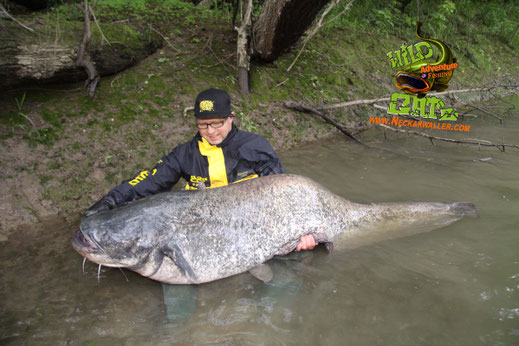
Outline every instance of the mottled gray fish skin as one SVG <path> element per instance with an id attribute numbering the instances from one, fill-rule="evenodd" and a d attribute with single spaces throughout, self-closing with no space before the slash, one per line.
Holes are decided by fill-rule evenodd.
<path id="1" fill-rule="evenodd" d="M 278 255 L 286 254 L 294 250 L 303 235 L 312 234 L 318 242 L 333 243 L 334 249 L 354 248 L 382 241 L 421 233 L 450 224 L 466 216 L 477 216 L 476 208 L 471 203 L 437 203 L 415 202 L 368 204 L 354 203 L 336 195 L 310 179 L 300 176 L 283 174 L 262 177 L 219 188 L 196 191 L 181 191 L 158 194 L 109 211 L 98 213 L 83 220 L 72 241 L 73 247 L 82 255 L 92 261 L 107 266 L 128 268 L 154 280 L 174 284 L 195 284 L 213 281 L 247 271 Z"/>

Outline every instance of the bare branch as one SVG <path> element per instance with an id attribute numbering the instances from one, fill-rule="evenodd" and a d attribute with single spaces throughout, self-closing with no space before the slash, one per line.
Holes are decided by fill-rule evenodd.
<path id="1" fill-rule="evenodd" d="M 0 13 L 4 13 L 2 17 L 11 19 L 12 20 L 24 28 L 32 32 L 34 32 L 35 31 L 31 28 L 23 24 L 16 19 L 8 13 L 8 12 L 2 4 L 0 2 Z"/>
<path id="2" fill-rule="evenodd" d="M 373 107 L 379 109 L 384 110 L 386 111 L 387 109 L 387 105 L 386 107 L 375 104 L 372 104 Z"/>
<path id="3" fill-rule="evenodd" d="M 163 35 L 163 34 L 151 26 L 150 25 L 151 30 L 155 32 L 162 37 L 163 40 L 173 49 L 177 52 L 178 52 L 179 54 L 180 50 L 172 45 Z"/>
<path id="4" fill-rule="evenodd" d="M 471 107 L 472 109 L 476 109 L 481 111 L 487 114 L 496 118 L 500 121 L 500 124 L 502 124 L 503 120 L 502 118 L 488 111 L 483 108 L 478 107 L 473 105 L 470 105 L 460 101 L 462 104 L 468 107 Z"/>
<path id="5" fill-rule="evenodd" d="M 390 101 L 390 97 L 383 97 L 385 98 L 369 99 L 357 100 L 344 102 L 336 104 L 325 105 L 317 109 L 324 110 L 329 109 L 346 107 L 355 105 L 364 104 L 373 104 L 378 102 L 389 101 Z"/>
<path id="6" fill-rule="evenodd" d="M 279 87 L 284 84 L 290 79 L 286 78 L 285 80 L 277 84 L 276 87 Z"/>
<path id="7" fill-rule="evenodd" d="M 519 84 L 514 84 L 516 85 L 502 85 L 494 86 L 483 88 L 477 88 L 465 89 L 455 90 L 440 92 L 434 92 L 431 94 L 435 96 L 440 95 L 447 95 L 459 93 L 474 92 L 489 91 L 489 92 L 493 90 L 494 89 L 501 89 L 499 88 L 506 89 L 515 89 L 519 87 Z"/>
<path id="8" fill-rule="evenodd" d="M 194 107 L 190 106 L 192 107 L 188 107 L 184 108 L 183 115 L 184 117 L 187 116 L 187 112 L 194 110 Z"/>
<path id="9" fill-rule="evenodd" d="M 515 144 L 500 144 L 494 143 L 490 141 L 478 139 L 454 139 L 434 136 L 421 132 L 404 130 L 400 129 L 393 128 L 384 124 L 376 124 L 376 125 L 388 130 L 401 133 L 410 134 L 427 138 L 432 142 L 434 146 L 433 140 L 437 140 L 446 142 L 464 144 L 468 144 L 482 146 L 486 146 L 495 147 L 499 149 L 500 151 L 504 152 L 506 147 L 514 147 L 519 149 L 519 145 Z"/>
<path id="10" fill-rule="evenodd" d="M 94 12 L 91 6 L 88 6 L 90 13 L 91 13 L 95 23 L 101 35 L 101 45 L 105 40 L 111 47 L 111 43 L 108 40 L 104 35 L 98 22 Z M 94 5 L 95 7 L 95 4 Z"/>
<path id="11" fill-rule="evenodd" d="M 357 100 L 338 103 L 336 104 L 330 104 L 317 108 L 321 110 L 346 107 L 361 104 L 371 104 L 386 101 L 390 101 L 390 97 L 385 97 L 385 98 Z M 460 93 L 490 91 L 494 89 L 515 89 L 519 87 L 519 85 L 502 85 L 498 86 L 494 86 L 485 88 L 477 88 L 456 90 L 448 91 L 437 93 L 430 94 L 436 96 L 439 95 L 444 95 Z"/>
<path id="12" fill-rule="evenodd" d="M 300 104 L 296 102 L 290 101 L 285 101 L 284 103 L 285 107 L 296 110 L 302 112 L 309 112 L 318 115 L 326 121 L 334 126 L 338 129 L 343 133 L 352 139 L 359 144 L 366 145 L 360 141 L 356 138 L 348 131 L 346 127 L 338 123 L 332 119 L 322 112 L 314 108 Z"/>
<path id="13" fill-rule="evenodd" d="M 325 26 L 332 22 L 338 18 L 349 9 L 354 0 L 351 0 L 340 13 L 324 24 L 323 25 L 323 20 L 334 7 L 338 5 L 341 0 L 334 0 L 326 9 L 321 16 L 317 24 L 310 33 L 304 40 L 302 44 L 302 47 L 294 60 L 291 64 L 287 69 L 287 72 L 290 71 L 301 54 L 305 47 L 307 42 L 313 37 L 322 26 Z"/>

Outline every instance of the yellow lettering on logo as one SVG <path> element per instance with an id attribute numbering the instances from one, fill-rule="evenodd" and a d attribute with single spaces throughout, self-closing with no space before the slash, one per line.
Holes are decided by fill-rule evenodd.
<path id="1" fill-rule="evenodd" d="M 205 182 L 209 179 L 203 177 L 191 175 L 190 180 L 191 185 L 187 183 L 185 189 L 188 190 L 194 190 L 198 189 L 198 186 L 201 180 Z"/>
<path id="2" fill-rule="evenodd" d="M 200 102 L 200 111 L 214 111 L 214 105 L 213 101 L 207 100 L 205 100 Z"/>
<path id="3" fill-rule="evenodd" d="M 190 182 L 198 184 L 200 181 L 204 181 L 204 182 L 208 180 L 207 178 L 199 177 L 201 176 L 196 176 L 192 175 L 190 179 Z"/>

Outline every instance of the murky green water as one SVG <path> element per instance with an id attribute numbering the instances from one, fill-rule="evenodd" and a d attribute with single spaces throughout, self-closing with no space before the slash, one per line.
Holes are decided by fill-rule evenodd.
<path id="1" fill-rule="evenodd" d="M 20 232 L 0 245 L 0 342 L 6 344 L 140 345 L 145 344 L 229 344 L 424 345 L 519 345 L 519 149 L 508 149 L 504 154 L 493 148 L 482 148 L 442 143 L 432 146 L 428 140 L 389 133 L 387 142 L 380 131 L 373 130 L 363 136 L 369 148 L 357 145 L 338 137 L 283 153 L 281 157 L 288 171 L 311 177 L 348 199 L 363 202 L 418 200 L 429 201 L 467 201 L 475 203 L 480 213 L 480 219 L 466 219 L 445 228 L 424 234 L 330 255 L 321 249 L 272 261 L 277 280 L 274 284 L 264 284 L 246 274 L 195 287 L 196 305 L 190 317 L 178 322 L 168 322 L 160 284 L 128 271 L 103 268 L 98 282 L 96 265 L 87 263 L 82 274 L 82 260 L 69 245 L 74 227 L 58 220 Z M 505 116 L 503 126 L 494 118 L 486 117 L 470 120 L 471 132 L 457 134 L 458 138 L 474 137 L 519 144 L 519 114 L 515 111 L 515 118 Z M 438 130 L 437 135 L 449 135 Z"/>

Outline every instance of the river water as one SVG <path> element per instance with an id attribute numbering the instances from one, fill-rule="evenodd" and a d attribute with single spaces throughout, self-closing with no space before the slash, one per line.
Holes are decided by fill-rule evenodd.
<path id="1" fill-rule="evenodd" d="M 480 213 L 480 219 L 466 219 L 444 228 L 423 234 L 329 255 L 321 248 L 270 261 L 276 277 L 273 283 L 265 284 L 255 279 L 248 273 L 194 287 L 190 294 L 196 299 L 183 320 L 168 319 L 161 284 L 129 271 L 102 267 L 98 281 L 98 267 L 89 261 L 82 272 L 82 258 L 70 247 L 70 238 L 77 225 L 55 220 L 21 230 L 0 245 L 0 343 L 16 345 L 31 344 L 70 345 L 217 344 L 428 345 L 519 345 L 519 150 L 511 148 L 502 153 L 498 149 L 436 142 L 434 147 L 427 139 L 387 133 L 387 141 L 380 130 L 374 129 L 362 134 L 366 147 L 335 137 L 280 154 L 288 172 L 311 177 L 345 198 L 360 202 L 415 201 L 466 201 L 475 203 Z M 514 116 L 504 115 L 503 125 L 495 118 L 481 115 L 470 121 L 470 133 L 433 132 L 439 136 L 472 137 L 507 143 L 519 143 L 519 113 L 513 110 Z M 502 108 L 493 108 L 493 112 L 503 112 Z"/>

